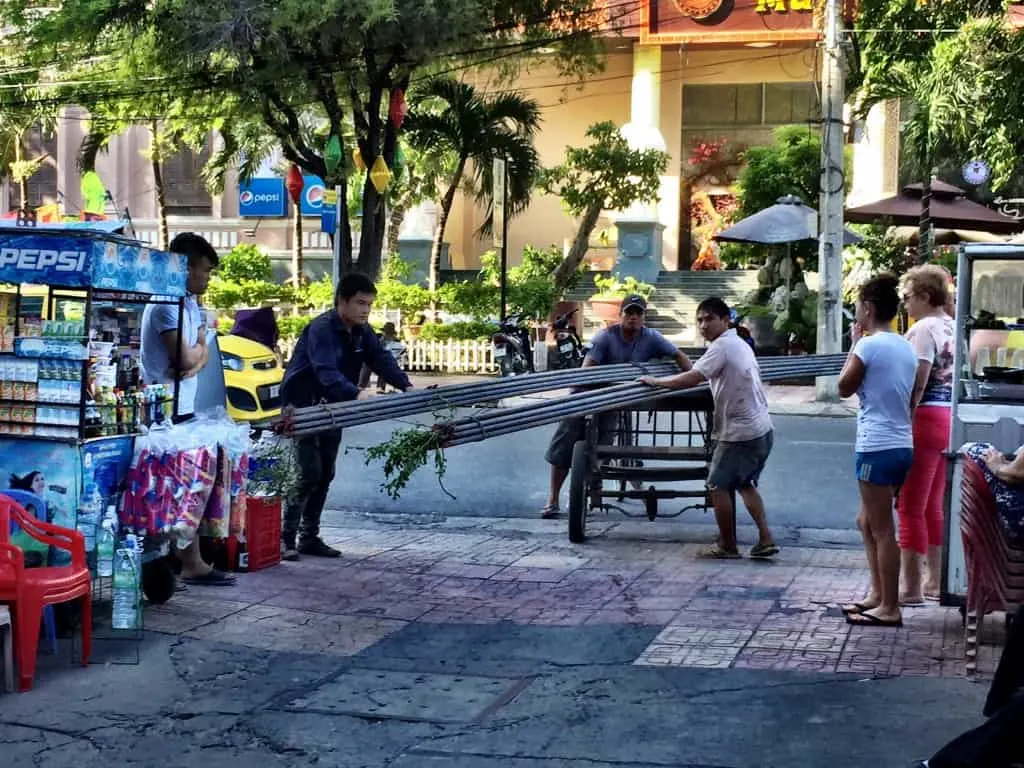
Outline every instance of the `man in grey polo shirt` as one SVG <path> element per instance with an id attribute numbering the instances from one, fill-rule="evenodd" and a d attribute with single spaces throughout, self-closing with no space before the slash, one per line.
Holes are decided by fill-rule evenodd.
<path id="1" fill-rule="evenodd" d="M 690 370 L 692 365 L 688 357 L 656 330 L 645 327 L 647 303 L 641 295 L 631 295 L 622 300 L 620 311 L 620 322 L 601 331 L 593 338 L 590 350 L 582 363 L 582 367 L 629 363 L 643 363 L 654 359 L 673 358 L 683 372 Z M 560 493 L 571 467 L 573 449 L 577 441 L 584 439 L 586 426 L 585 417 L 573 417 L 559 423 L 545 456 L 546 460 L 551 466 L 549 499 L 540 512 L 543 519 L 554 519 L 560 516 L 559 500 Z M 599 430 L 603 435 L 614 431 L 616 412 L 600 414 Z"/>
<path id="2" fill-rule="evenodd" d="M 731 559 L 740 557 L 734 531 L 735 513 L 733 493 L 738 491 L 759 532 L 759 542 L 749 551 L 752 558 L 770 558 L 779 552 L 768 526 L 763 501 L 757 489 L 757 483 L 773 446 L 773 427 L 756 357 L 750 347 L 730 326 L 731 313 L 722 298 L 712 297 L 701 302 L 696 312 L 698 328 L 710 345 L 690 371 L 664 378 L 642 377 L 638 380 L 648 385 L 682 390 L 709 381 L 714 401 L 713 450 L 707 483 L 712 497 L 719 533 L 717 542 L 700 552 L 701 557 Z"/>

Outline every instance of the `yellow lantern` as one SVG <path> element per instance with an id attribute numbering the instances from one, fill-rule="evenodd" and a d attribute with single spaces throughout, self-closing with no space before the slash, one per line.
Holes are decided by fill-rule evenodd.
<path id="1" fill-rule="evenodd" d="M 371 182 L 379 194 L 382 194 L 387 188 L 392 177 L 392 173 L 381 156 L 378 156 L 374 163 L 369 175 Z"/>
<path id="2" fill-rule="evenodd" d="M 354 147 L 352 155 L 353 162 L 356 168 L 361 172 L 366 170 L 366 165 L 362 158 L 361 153 L 358 147 Z"/>

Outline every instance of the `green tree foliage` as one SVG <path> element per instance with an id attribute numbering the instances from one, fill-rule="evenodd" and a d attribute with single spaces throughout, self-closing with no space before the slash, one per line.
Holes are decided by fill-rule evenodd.
<path id="1" fill-rule="evenodd" d="M 279 142 L 286 160 L 346 191 L 353 172 L 352 151 L 357 147 L 368 166 L 379 158 L 393 171 L 401 123 L 390 116 L 392 106 L 418 77 L 444 69 L 522 61 L 522 56 L 543 47 L 555 47 L 564 72 L 579 73 L 593 70 L 600 48 L 592 33 L 605 23 L 626 19 L 628 12 L 611 10 L 595 0 L 437 0 L 289 0 L 279 3 L 252 3 L 245 0 L 169 0 L 100 4 L 71 0 L 42 15 L 34 13 L 35 0 L 8 0 L 8 25 L 27 31 L 29 41 L 42 61 L 68 63 L 101 53 L 107 56 L 120 52 L 111 42 L 120 36 L 152 32 L 152 54 L 160 69 L 145 81 L 144 91 L 159 88 L 187 97 L 206 92 L 237 99 L 239 114 L 260 119 Z M 358 264 L 353 258 L 351 217 L 343 214 L 339 224 L 342 270 L 355 268 L 375 277 L 382 263 L 387 201 L 368 176 L 363 180 Z M 324 127 L 312 136 L 302 130 L 302 121 L 313 113 Z M 331 135 L 341 140 L 341 152 L 336 164 L 327 153 Z"/>
<path id="2" fill-rule="evenodd" d="M 812 208 L 818 207 L 821 161 L 821 138 L 817 132 L 802 126 L 782 126 L 774 131 L 772 144 L 747 148 L 743 155 L 744 164 L 736 182 L 736 193 L 740 203 L 739 218 L 745 218 L 777 203 L 778 199 L 787 195 L 795 195 Z M 805 242 L 792 245 L 791 254 L 808 268 L 814 270 L 817 264 L 817 243 Z M 762 260 L 766 246 L 743 245 L 744 250 Z M 848 150 L 844 159 L 847 184 L 852 172 L 852 159 Z"/>
<path id="3" fill-rule="evenodd" d="M 468 186 L 476 190 L 476 196 L 490 208 L 493 203 L 493 160 L 507 157 L 508 195 L 511 213 L 518 213 L 528 205 L 540 165 L 533 139 L 540 124 L 540 107 L 536 101 L 513 92 L 488 96 L 480 93 L 470 84 L 446 76 L 431 79 L 417 95 L 419 102 L 409 118 L 407 128 L 412 143 L 426 154 L 454 158 L 454 166 L 448 178 L 440 180 L 443 186 L 438 222 L 432 246 L 428 275 L 428 286 L 432 291 L 437 288 L 445 230 L 458 188 Z M 465 178 L 471 168 L 473 176 Z"/>
<path id="4" fill-rule="evenodd" d="M 293 291 L 287 286 L 280 285 L 274 281 L 270 257 L 264 252 L 252 244 L 239 244 L 222 258 L 206 294 L 206 301 L 213 307 L 223 310 L 259 306 L 271 301 L 288 301 L 293 299 Z"/>
<path id="5" fill-rule="evenodd" d="M 638 202 L 655 202 L 658 198 L 661 177 L 667 170 L 669 159 L 668 153 L 653 149 L 638 150 L 631 147 L 612 122 L 602 122 L 593 125 L 585 132 L 591 143 L 583 147 L 567 147 L 563 164 L 542 173 L 541 185 L 546 192 L 559 196 L 570 214 L 578 219 L 577 231 L 569 252 L 552 275 L 555 299 L 560 298 L 582 263 L 587 251 L 590 238 L 603 210 L 623 210 Z"/>

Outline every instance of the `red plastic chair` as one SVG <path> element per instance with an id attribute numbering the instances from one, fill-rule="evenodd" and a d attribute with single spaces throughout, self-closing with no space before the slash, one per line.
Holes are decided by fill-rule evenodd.
<path id="1" fill-rule="evenodd" d="M 976 670 L 977 648 L 980 641 L 982 624 L 986 614 L 994 610 L 1013 612 L 1024 600 L 1024 549 L 1011 544 L 999 519 L 995 501 L 982 470 L 974 460 L 968 458 L 963 461 L 961 492 L 960 524 L 966 560 L 967 586 L 965 625 L 965 648 L 967 673 L 972 675 Z"/>
<path id="2" fill-rule="evenodd" d="M 77 599 L 82 599 L 82 665 L 87 665 L 90 657 L 92 633 L 91 579 L 86 560 L 84 538 L 81 533 L 35 519 L 13 500 L 0 495 L 0 602 L 11 603 L 15 638 L 15 652 L 19 674 L 19 691 L 31 690 L 35 670 L 41 617 L 45 606 Z M 72 565 L 58 567 L 24 568 L 23 552 L 9 542 L 9 523 L 11 518 L 35 540 L 71 552 Z"/>

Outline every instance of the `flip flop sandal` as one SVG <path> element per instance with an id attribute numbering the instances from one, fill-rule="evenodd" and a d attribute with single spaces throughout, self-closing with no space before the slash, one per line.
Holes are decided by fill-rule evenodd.
<path id="1" fill-rule="evenodd" d="M 883 619 L 874 615 L 866 613 L 858 613 L 856 614 L 847 614 L 846 619 L 846 623 L 854 626 L 879 627 L 903 627 L 902 617 L 895 620 Z"/>
<path id="2" fill-rule="evenodd" d="M 204 576 L 183 578 L 183 582 L 188 585 L 203 586 L 233 586 L 236 580 L 234 576 L 225 573 L 214 568 Z"/>
<path id="3" fill-rule="evenodd" d="M 761 545 L 759 544 L 752 547 L 749 553 L 749 557 L 757 559 L 765 559 L 773 557 L 779 553 L 780 549 L 775 543 L 765 545 Z"/>
<path id="4" fill-rule="evenodd" d="M 698 551 L 697 557 L 703 559 L 741 559 L 743 555 L 737 550 L 727 550 L 716 543 Z"/>
<path id="5" fill-rule="evenodd" d="M 924 597 L 913 600 L 909 600 L 901 598 L 899 601 L 900 605 L 906 607 L 921 607 L 926 605 L 927 603 Z"/>
<path id="6" fill-rule="evenodd" d="M 541 518 L 546 520 L 557 519 L 561 516 L 560 508 L 556 505 L 548 504 L 541 509 Z"/>
<path id="7" fill-rule="evenodd" d="M 840 610 L 845 615 L 851 615 L 860 614 L 867 610 L 871 610 L 878 606 L 870 606 L 862 602 L 853 603 L 841 606 Z"/>

